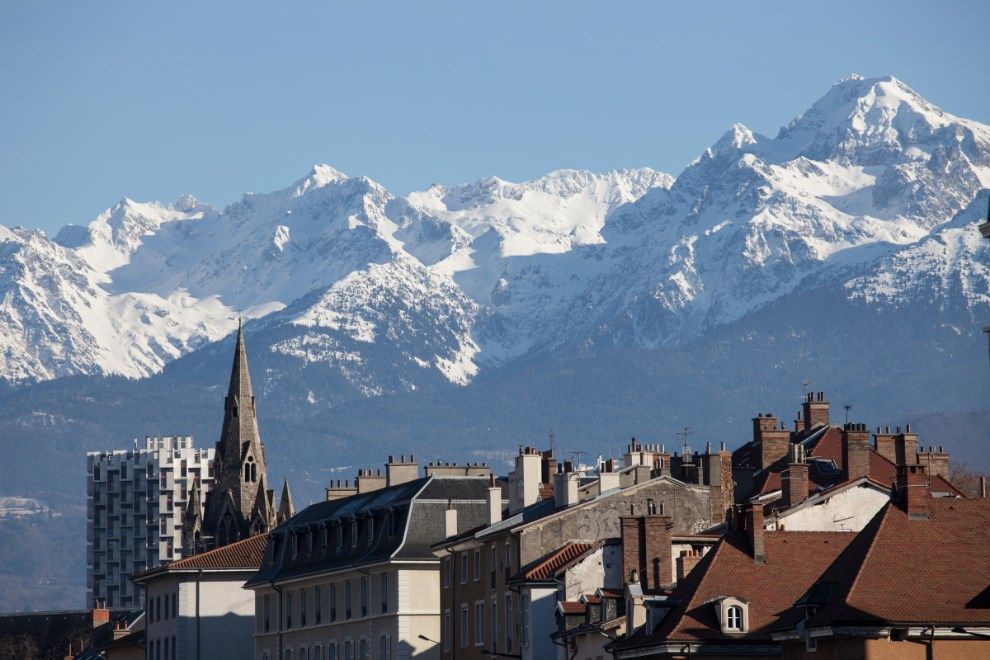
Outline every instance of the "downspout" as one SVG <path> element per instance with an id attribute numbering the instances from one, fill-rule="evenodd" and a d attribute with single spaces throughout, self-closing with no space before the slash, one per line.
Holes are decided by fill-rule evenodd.
<path id="1" fill-rule="evenodd" d="M 201 643 L 200 592 L 200 585 L 203 569 L 199 569 L 197 573 L 196 582 L 196 606 L 195 610 L 196 622 L 196 656 L 197 660 L 201 660 Z"/>

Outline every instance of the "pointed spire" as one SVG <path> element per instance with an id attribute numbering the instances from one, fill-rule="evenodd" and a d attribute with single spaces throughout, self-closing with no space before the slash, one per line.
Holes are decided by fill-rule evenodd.
<path id="1" fill-rule="evenodd" d="M 202 513 L 200 480 L 196 479 L 190 493 L 185 513 L 185 520 L 190 521 L 201 517 Z"/>
<path id="2" fill-rule="evenodd" d="M 281 524 L 288 520 L 294 516 L 294 507 L 292 503 L 291 495 L 287 479 L 284 479 L 282 492 L 278 512 L 278 524 Z"/>
<path id="3" fill-rule="evenodd" d="M 228 392 L 228 396 L 239 397 L 241 396 L 252 397 L 253 393 L 249 374 L 246 350 L 244 342 L 242 321 L 239 316 L 234 359 Z"/>

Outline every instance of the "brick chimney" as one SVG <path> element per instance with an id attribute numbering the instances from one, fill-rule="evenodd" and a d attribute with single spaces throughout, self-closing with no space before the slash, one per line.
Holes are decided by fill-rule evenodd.
<path id="1" fill-rule="evenodd" d="M 700 561 L 702 557 L 701 551 L 697 550 L 683 550 L 677 560 L 677 582 L 681 583 L 684 579 Z"/>
<path id="2" fill-rule="evenodd" d="M 790 463 L 782 476 L 782 504 L 785 509 L 799 504 L 805 500 L 808 495 L 809 467 L 807 463 L 802 462 L 800 463 Z"/>
<path id="3" fill-rule="evenodd" d="M 829 421 L 829 404 L 825 397 L 824 392 L 818 392 L 816 393 L 807 393 L 802 407 L 802 415 L 805 431 L 821 425 L 828 425 Z"/>
<path id="4" fill-rule="evenodd" d="M 777 418 L 770 413 L 764 414 L 760 413 L 757 418 L 753 418 L 753 441 L 758 444 L 760 459 L 760 469 L 766 469 L 787 455 L 790 439 L 790 431 L 782 427 L 778 427 Z"/>
<path id="5" fill-rule="evenodd" d="M 944 479 L 949 479 L 949 465 L 950 459 L 949 454 L 943 451 L 943 447 L 929 447 L 927 451 L 918 451 L 918 464 L 925 465 L 930 476 L 938 476 Z"/>
<path id="6" fill-rule="evenodd" d="M 413 455 L 410 455 L 407 461 L 405 456 L 401 455 L 399 460 L 395 461 L 393 456 L 390 455 L 386 464 L 386 486 L 393 486 L 413 481 L 417 479 L 419 475 L 418 465 L 415 460 Z"/>
<path id="7" fill-rule="evenodd" d="M 110 612 L 103 600 L 96 600 L 91 614 L 92 618 L 92 627 L 96 628 L 110 622 Z"/>
<path id="8" fill-rule="evenodd" d="M 918 520 L 927 520 L 929 516 L 929 508 L 930 496 L 928 478 L 925 466 L 919 465 L 898 466 L 897 477 L 897 494 L 901 506 L 907 513 L 909 519 Z"/>
<path id="9" fill-rule="evenodd" d="M 657 589 L 673 584 L 673 568 L 671 538 L 672 521 L 670 517 L 651 513 L 644 516 L 630 516 L 621 518 L 621 528 L 623 575 L 624 581 L 629 581 L 634 570 L 644 591 Z"/>
<path id="10" fill-rule="evenodd" d="M 917 435 L 911 432 L 911 427 L 907 424 L 905 432 L 902 433 L 900 427 L 896 427 L 896 434 L 894 439 L 895 447 L 895 466 L 915 465 L 917 462 Z"/>
<path id="11" fill-rule="evenodd" d="M 869 475 L 869 433 L 865 424 L 851 422 L 846 423 L 842 431 L 843 469 L 846 480 L 858 479 Z"/>
<path id="12" fill-rule="evenodd" d="M 879 454 L 895 465 L 898 465 L 895 435 L 891 433 L 889 427 L 884 427 L 883 431 L 877 426 L 874 438 L 874 447 L 878 454 Z"/>
<path id="13" fill-rule="evenodd" d="M 751 503 L 744 505 L 742 516 L 742 523 L 748 537 L 753 558 L 755 563 L 760 564 L 765 563 L 765 542 L 763 518 L 763 508 L 761 504 L 755 504 Z"/>

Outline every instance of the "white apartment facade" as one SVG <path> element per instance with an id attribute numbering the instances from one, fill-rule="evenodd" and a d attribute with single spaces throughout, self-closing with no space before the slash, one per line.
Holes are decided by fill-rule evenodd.
<path id="1" fill-rule="evenodd" d="M 143 606 L 143 593 L 128 580 L 130 576 L 150 569 L 162 562 L 181 558 L 183 517 L 189 494 L 198 479 L 204 495 L 213 483 L 214 450 L 194 448 L 192 437 L 148 437 L 143 448 L 124 450 L 91 452 L 87 453 L 87 603 L 102 599 L 109 608 L 135 608 Z"/>

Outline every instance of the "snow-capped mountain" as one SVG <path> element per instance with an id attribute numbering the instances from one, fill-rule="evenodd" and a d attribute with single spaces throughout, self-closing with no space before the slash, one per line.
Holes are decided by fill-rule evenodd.
<path id="1" fill-rule="evenodd" d="M 367 177 L 350 177 L 324 164 L 290 187 L 268 194 L 249 194 L 221 211 L 187 196 L 172 204 L 120 202 L 84 227 L 66 227 L 52 240 L 39 231 L 0 228 L 0 379 L 42 380 L 75 373 L 148 376 L 172 360 L 231 332 L 239 314 L 253 320 L 246 329 L 269 338 L 264 349 L 290 360 L 332 369 L 365 396 L 412 390 L 438 379 L 464 386 L 479 373 L 528 356 L 600 345 L 651 347 L 683 343 L 802 289 L 835 283 L 853 300 L 879 306 L 942 295 L 968 307 L 990 305 L 987 249 L 974 230 L 990 179 L 990 127 L 940 111 L 896 79 L 846 78 L 771 139 L 736 124 L 676 178 L 646 168 L 605 173 L 561 170 L 529 182 L 512 183 L 493 177 L 460 186 L 440 186 L 398 197 Z"/>

